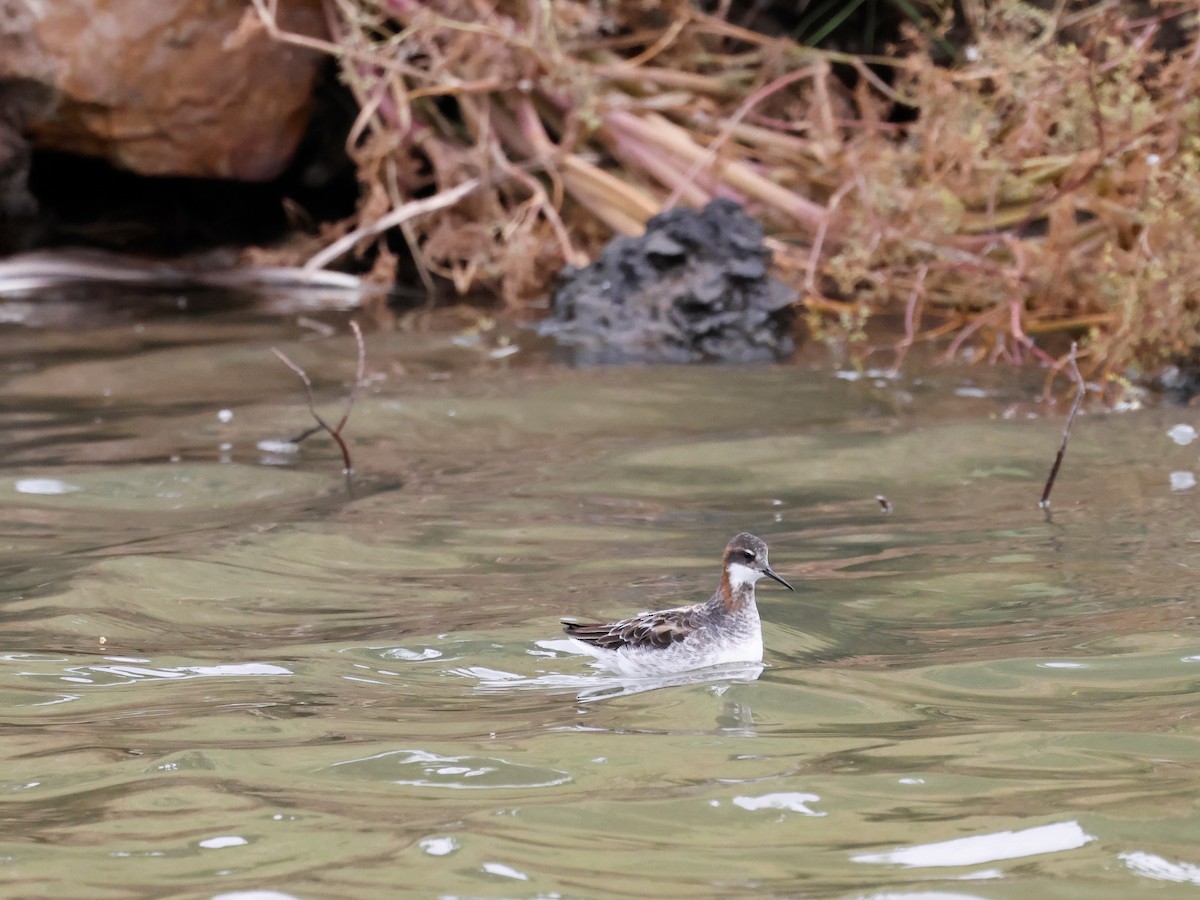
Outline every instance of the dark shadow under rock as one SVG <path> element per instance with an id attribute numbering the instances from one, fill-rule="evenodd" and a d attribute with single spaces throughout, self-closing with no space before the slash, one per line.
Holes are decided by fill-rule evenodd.
<path id="1" fill-rule="evenodd" d="M 1184 406 L 1191 405 L 1200 393 L 1200 348 L 1196 348 L 1185 354 L 1176 355 L 1169 364 L 1139 380 L 1164 394 L 1171 403 Z"/>
<path id="2" fill-rule="evenodd" d="M 638 238 L 622 237 L 612 240 L 595 262 L 583 269 L 567 268 L 554 298 L 552 315 L 540 325 L 542 333 L 554 336 L 582 364 L 626 363 L 759 362 L 783 359 L 792 353 L 793 292 L 769 276 L 771 253 L 764 245 L 762 228 L 733 200 L 715 199 L 700 212 L 677 208 L 649 219 L 645 234 Z"/>

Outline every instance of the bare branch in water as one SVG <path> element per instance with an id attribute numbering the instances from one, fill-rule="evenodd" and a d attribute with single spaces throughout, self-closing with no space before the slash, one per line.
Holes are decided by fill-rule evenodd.
<path id="1" fill-rule="evenodd" d="M 319 431 L 327 432 L 338 446 L 343 458 L 344 472 L 349 476 L 353 471 L 351 455 L 342 433 L 364 380 L 365 370 L 365 346 L 360 326 L 352 319 L 350 325 L 355 337 L 357 349 L 357 366 L 355 378 L 345 402 L 342 415 L 336 426 L 331 426 L 316 410 L 311 380 L 305 370 L 294 362 L 277 348 L 271 347 L 272 352 L 290 369 L 300 378 L 305 387 L 307 403 L 310 412 L 317 424 L 305 430 L 288 441 L 293 444 L 298 444 Z"/>
<path id="2" fill-rule="evenodd" d="M 346 400 L 342 415 L 334 431 L 340 433 L 345 426 L 364 380 L 365 374 L 365 346 L 361 329 L 356 320 L 351 320 L 350 325 L 356 341 L 357 357 L 357 365 L 355 379 Z"/>
<path id="3" fill-rule="evenodd" d="M 1048 477 L 1038 507 L 1048 511 L 1050 507 L 1050 495 L 1065 455 L 1071 429 L 1086 391 L 1086 384 L 1078 366 L 1076 355 L 1077 344 L 1072 342 L 1069 355 L 1069 361 L 1072 373 L 1077 386 L 1077 393 L 1065 424 L 1061 443 Z"/>

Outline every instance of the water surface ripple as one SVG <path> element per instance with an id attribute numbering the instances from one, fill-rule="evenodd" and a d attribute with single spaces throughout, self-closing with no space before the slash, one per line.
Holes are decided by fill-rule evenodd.
<path id="1" fill-rule="evenodd" d="M 267 349 L 274 343 L 311 371 L 321 401 L 335 408 L 354 362 L 349 337 L 316 338 L 299 318 L 241 308 L 137 317 L 127 306 L 70 327 L 3 326 L 0 412 L 7 448 L 0 476 L 0 812 L 0 884 L 8 897 L 538 897 L 1123 898 L 1149 886 L 1179 897 L 1200 887 L 1200 743 L 1193 723 L 1200 656 L 1192 574 L 1200 520 L 1186 474 L 1200 465 L 1176 426 L 1196 426 L 1191 410 L 1148 410 L 1080 418 L 1048 520 L 1034 507 L 1062 428 L 1013 372 L 974 369 L 890 378 L 801 367 L 568 370 L 492 351 L 476 331 L 405 329 L 368 335 L 372 377 L 348 428 L 358 471 L 348 491 L 334 446 L 314 439 L 292 454 L 272 444 L 307 425 L 302 393 Z M 707 597 L 725 540 L 740 529 L 761 534 L 797 595 L 761 586 L 766 664 L 644 683 L 599 673 L 562 649 L 557 617 L 615 615 Z"/>

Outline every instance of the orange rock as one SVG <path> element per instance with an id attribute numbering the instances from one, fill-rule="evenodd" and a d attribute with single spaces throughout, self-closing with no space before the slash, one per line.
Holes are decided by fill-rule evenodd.
<path id="1" fill-rule="evenodd" d="M 272 39 L 248 4 L 218 0 L 57 0 L 53 3 L 18 2 L 5 10 L 0 33 L 0 97 L 5 85 L 45 84 L 47 91 L 22 89 L 30 98 L 17 112 L 34 147 L 100 157 L 121 168 L 142 174 L 227 178 L 251 181 L 270 180 L 287 166 L 306 125 L 321 54 Z M 279 23 L 283 30 L 325 38 L 321 0 L 279 0 Z"/>

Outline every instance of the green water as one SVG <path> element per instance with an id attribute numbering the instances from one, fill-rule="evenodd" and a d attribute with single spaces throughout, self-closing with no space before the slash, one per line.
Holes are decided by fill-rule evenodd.
<path id="1" fill-rule="evenodd" d="M 0 326 L 0 715 L 0 892 L 9 897 L 511 897 L 1124 898 L 1138 891 L 1190 897 L 1200 884 L 1200 749 L 1195 722 L 1200 645 L 1193 573 L 1200 530 L 1196 488 L 1185 488 L 1200 446 L 1174 443 L 1166 431 L 1196 415 L 1180 409 L 1085 415 L 1078 421 L 1049 522 L 1035 506 L 1062 427 L 1011 370 L 943 370 L 894 379 L 840 377 L 828 366 L 572 370 L 461 324 L 368 332 L 369 380 L 346 431 L 358 470 L 348 490 L 334 445 L 316 437 L 292 455 L 257 446 L 307 425 L 302 389 L 268 350 L 275 344 L 311 371 L 323 409 L 335 416 L 355 355 L 342 315 L 321 315 L 339 334 L 325 337 L 294 312 L 146 309 L 133 300 L 75 321 Z M 762 535 L 795 594 L 760 584 L 767 666 L 761 674 L 638 690 L 553 649 L 559 615 L 614 616 L 708 597 L 725 540 L 742 529 Z"/>

